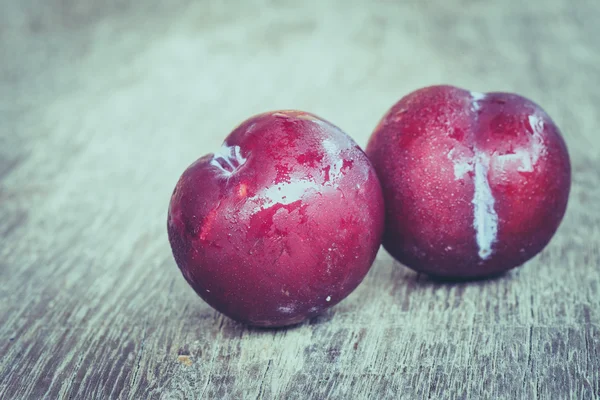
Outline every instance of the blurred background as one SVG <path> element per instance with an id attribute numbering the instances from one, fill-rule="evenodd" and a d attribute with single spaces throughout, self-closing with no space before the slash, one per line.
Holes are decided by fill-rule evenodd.
<path id="1" fill-rule="evenodd" d="M 251 396 L 302 395 L 319 378 L 341 382 L 337 394 L 367 382 L 362 395 L 385 397 L 384 383 L 405 390 L 410 399 L 445 393 L 479 393 L 481 398 L 498 398 L 510 388 L 509 398 L 534 398 L 540 390 L 551 396 L 568 387 L 578 394 L 595 392 L 600 380 L 592 352 L 600 348 L 598 304 L 600 205 L 600 7 L 597 0 L 497 1 L 471 0 L 432 1 L 286 0 L 251 0 L 236 2 L 209 0 L 0 0 L 0 340 L 0 398 L 91 397 L 150 398 L 165 393 L 192 393 L 203 388 L 209 398 L 225 393 Z M 328 324 L 309 324 L 268 337 L 223 319 L 198 299 L 177 271 L 166 237 L 166 208 L 177 178 L 192 161 L 214 150 L 237 124 L 258 112 L 292 108 L 312 112 L 338 125 L 363 146 L 384 112 L 402 96 L 418 88 L 443 82 L 476 91 L 513 91 L 530 98 L 545 109 L 562 130 L 572 158 L 574 180 L 569 209 L 558 235 L 547 249 L 523 269 L 498 281 L 452 286 L 424 283 L 383 254 L 359 290 L 324 317 Z M 553 368 L 543 375 L 531 365 L 531 358 Z M 248 382 L 246 388 L 234 384 L 236 374 Z M 504 364 L 497 362 L 495 353 L 509 356 Z M 489 381 L 488 368 L 495 371 L 497 380 Z M 547 348 L 559 359 L 545 359 Z M 359 334 L 365 345 L 352 346 Z M 403 364 L 403 376 L 391 374 Z M 273 361 L 278 369 L 263 369 Z M 304 366 L 288 360 L 305 360 Z"/>
<path id="2" fill-rule="evenodd" d="M 235 3 L 209 0 L 108 0 L 104 2 L 67 0 L 3 1 L 0 19 L 0 109 L 3 115 L 0 136 L 0 171 L 14 170 L 7 185 L 30 182 L 28 197 L 42 196 L 44 187 L 62 188 L 47 199 L 52 210 L 75 208 L 93 218 L 122 206 L 133 222 L 139 213 L 139 229 L 162 225 L 169 195 L 181 171 L 199 156 L 217 149 L 224 138 L 239 122 L 261 111 L 293 108 L 312 112 L 338 125 L 363 146 L 384 112 L 402 96 L 422 86 L 445 83 L 477 91 L 515 91 L 541 104 L 563 131 L 576 169 L 597 162 L 600 152 L 597 135 L 600 124 L 600 91 L 591 89 L 600 86 L 600 44 L 596 20 L 600 20 L 597 1 L 550 0 L 543 2 L 457 0 L 449 1 L 324 1 L 252 0 Z M 18 225 L 28 202 L 17 202 L 4 225 Z M 17 168 L 20 162 L 30 157 L 35 161 Z M 129 210 L 136 201 L 141 207 Z"/>

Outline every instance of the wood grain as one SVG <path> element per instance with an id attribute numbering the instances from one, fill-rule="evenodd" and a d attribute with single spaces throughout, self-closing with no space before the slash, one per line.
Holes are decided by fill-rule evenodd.
<path id="1" fill-rule="evenodd" d="M 581 399 L 600 399 L 600 65 L 600 7 L 596 0 L 503 1 L 450 0 L 445 2 L 247 1 L 232 5 L 217 1 L 163 0 L 134 1 L 0 0 L 0 257 L 0 399 L 194 399 L 198 398 Z M 166 237 L 166 208 L 174 183 L 185 167 L 199 156 L 218 147 L 224 136 L 245 117 L 270 109 L 295 108 L 312 111 L 338 124 L 363 145 L 384 111 L 404 93 L 434 83 L 450 83 L 480 91 L 516 91 L 540 103 L 563 129 L 572 159 L 575 177 L 567 216 L 549 247 L 522 268 L 494 280 L 457 284 L 435 283 L 393 262 L 383 250 L 363 284 L 348 299 L 321 316 L 290 330 L 250 330 L 221 316 L 196 297 L 175 266 Z"/>

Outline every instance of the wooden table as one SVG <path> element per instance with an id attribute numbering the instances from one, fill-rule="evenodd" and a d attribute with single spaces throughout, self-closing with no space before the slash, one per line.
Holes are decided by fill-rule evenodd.
<path id="1" fill-rule="evenodd" d="M 219 1 L 159 0 L 135 1 L 0 0 L 0 313 L 0 399 L 16 399 L 327 398 L 420 399 L 600 399 L 600 4 L 597 0 L 481 1 L 244 1 L 233 7 Z M 293 107 L 310 111 L 337 123 L 363 146 L 383 112 L 403 95 L 421 86 L 445 82 L 479 91 L 516 91 L 540 103 L 562 128 L 572 159 L 574 179 L 567 216 L 549 247 L 523 267 L 495 280 L 456 284 L 435 283 L 394 262 L 383 250 L 363 284 L 347 299 L 322 316 L 289 330 L 250 329 L 221 316 L 203 303 L 187 285 L 174 263 L 166 236 L 166 208 L 176 180 L 188 164 L 217 147 L 236 124 L 257 112 Z"/>

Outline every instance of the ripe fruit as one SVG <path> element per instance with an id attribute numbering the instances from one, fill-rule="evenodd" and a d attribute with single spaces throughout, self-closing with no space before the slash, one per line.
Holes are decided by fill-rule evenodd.
<path id="1" fill-rule="evenodd" d="M 418 90 L 404 97 L 387 112 L 373 133 L 366 150 L 380 178 L 386 204 L 386 225 L 383 242 L 385 249 L 399 261 L 412 269 L 442 278 L 476 278 L 497 274 L 520 265 L 534 256 L 545 247 L 557 229 L 566 209 L 571 179 L 570 160 L 559 130 L 550 118 L 538 105 L 516 94 L 500 93 L 475 93 L 449 86 L 435 86 Z"/>
<path id="2" fill-rule="evenodd" d="M 190 166 L 179 179 L 171 199 L 168 216 L 168 235 L 175 259 L 185 278 L 201 298 L 217 310 L 238 321 L 259 326 L 282 326 L 296 323 L 318 314 L 342 300 L 356 288 L 370 268 L 380 244 L 383 231 L 384 207 L 380 184 L 368 158 L 355 142 L 338 128 L 314 115 L 297 111 L 279 111 L 258 115 L 245 121 L 228 136 L 219 152 L 202 157 Z"/>

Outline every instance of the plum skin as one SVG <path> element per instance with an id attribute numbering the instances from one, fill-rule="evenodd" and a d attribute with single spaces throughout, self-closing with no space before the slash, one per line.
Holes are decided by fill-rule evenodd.
<path id="1" fill-rule="evenodd" d="M 184 277 L 199 296 L 215 309 L 233 319 L 253 326 L 276 327 L 290 325 L 319 314 L 341 301 L 359 285 L 371 267 L 381 242 L 384 226 L 384 206 L 381 188 L 376 173 L 366 155 L 354 141 L 337 127 L 313 114 L 297 111 L 275 111 L 254 116 L 241 124 L 227 137 L 220 151 L 200 158 L 185 170 L 178 182 L 171 198 L 168 214 L 168 234 L 174 257 Z"/>
<path id="2" fill-rule="evenodd" d="M 370 138 L 366 151 L 377 172 L 383 189 L 386 206 L 386 224 L 382 246 L 399 262 L 417 271 L 442 279 L 472 279 L 493 276 L 521 265 L 541 251 L 550 241 L 565 214 L 571 185 L 571 167 L 566 145 L 557 126 L 540 106 L 521 96 L 509 93 L 477 93 L 446 85 L 422 88 L 402 98 L 384 116 Z"/>

